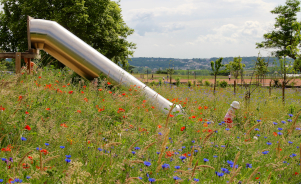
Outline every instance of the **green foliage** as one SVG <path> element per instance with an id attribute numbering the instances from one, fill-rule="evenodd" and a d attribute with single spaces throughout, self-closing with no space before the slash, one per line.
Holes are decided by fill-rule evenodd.
<path id="1" fill-rule="evenodd" d="M 192 82 L 190 81 L 188 81 L 188 87 L 191 87 L 192 86 Z"/>
<path id="2" fill-rule="evenodd" d="M 261 76 L 265 75 L 268 71 L 268 63 L 264 61 L 266 60 L 264 58 L 258 57 L 256 62 L 255 63 L 255 68 L 254 68 L 256 72 L 255 74 Z"/>
<path id="3" fill-rule="evenodd" d="M 300 47 L 300 24 L 297 20 L 297 13 L 300 12 L 300 0 L 287 0 L 285 5 L 280 5 L 271 11 L 272 15 L 273 14 L 279 15 L 275 18 L 276 20 L 274 26 L 274 30 L 271 32 L 263 35 L 265 41 L 260 43 L 256 43 L 257 47 L 255 48 L 273 49 L 277 50 L 272 52 L 273 56 L 280 58 L 283 57 L 288 56 L 294 59 L 300 57 L 298 54 L 298 47 Z"/>
<path id="4" fill-rule="evenodd" d="M 221 86 L 219 87 L 226 88 L 228 85 L 229 84 L 225 81 L 221 81 L 219 85 Z"/>
<path id="5" fill-rule="evenodd" d="M 201 80 L 198 80 L 199 85 L 202 86 L 203 84 L 203 79 L 199 79 Z"/>
<path id="6" fill-rule="evenodd" d="M 180 78 L 178 77 L 174 80 L 176 80 L 176 86 L 179 87 L 180 83 Z"/>
<path id="7" fill-rule="evenodd" d="M 23 51 L 27 50 L 27 15 L 39 19 L 54 20 L 71 32 L 104 55 L 108 58 L 124 67 L 127 65 L 129 57 L 133 55 L 135 47 L 135 44 L 125 39 L 135 31 L 129 28 L 125 23 L 122 17 L 119 3 L 114 1 L 108 0 L 59 0 L 53 1 L 25 0 L 21 1 L 17 0 L 1 0 L 3 7 L 4 13 L 0 14 L 0 26 L 1 30 L 0 35 L 0 47 L 5 51 Z"/>
<path id="8" fill-rule="evenodd" d="M 207 86 L 207 87 L 211 85 L 211 83 L 210 82 L 206 80 L 205 82 L 205 86 Z"/>
<path id="9" fill-rule="evenodd" d="M 236 79 L 237 79 L 239 75 L 239 72 L 241 69 L 242 71 L 245 66 L 246 65 L 241 63 L 242 59 L 241 57 L 234 57 L 233 61 L 230 61 L 229 64 L 227 64 L 225 65 L 227 70 L 231 73 L 231 72 L 235 72 L 233 73 L 235 78 Z"/>

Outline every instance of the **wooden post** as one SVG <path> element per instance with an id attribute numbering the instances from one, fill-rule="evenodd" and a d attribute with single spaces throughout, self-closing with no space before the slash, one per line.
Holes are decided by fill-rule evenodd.
<path id="1" fill-rule="evenodd" d="M 16 74 L 20 74 L 21 72 L 21 52 L 16 52 L 15 57 L 15 66 Z"/>
<path id="2" fill-rule="evenodd" d="M 282 93 L 283 99 L 282 97 L 283 103 L 284 105 L 285 103 L 285 81 L 283 81 L 282 84 Z"/>
<path id="3" fill-rule="evenodd" d="M 28 75 L 29 74 L 31 74 L 31 62 L 30 58 L 24 58 L 24 59 L 27 64 Z"/>
<path id="4" fill-rule="evenodd" d="M 271 82 L 270 80 L 269 87 L 269 96 L 271 96 Z"/>
<path id="5" fill-rule="evenodd" d="M 234 80 L 234 95 L 236 95 L 236 80 Z"/>
<path id="6" fill-rule="evenodd" d="M 172 76 L 170 74 L 170 84 L 172 84 Z"/>

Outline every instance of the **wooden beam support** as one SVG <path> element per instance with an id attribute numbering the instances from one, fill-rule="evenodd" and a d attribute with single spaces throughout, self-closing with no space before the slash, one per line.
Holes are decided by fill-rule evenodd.
<path id="1" fill-rule="evenodd" d="M 35 59 L 33 58 L 40 59 L 41 57 L 41 56 L 34 53 L 24 52 L 20 53 L 20 54 L 23 59 L 26 58 L 31 58 Z M 12 52 L 7 52 L 5 53 L 0 53 L 0 58 L 14 58 L 16 57 L 16 53 Z"/>
<path id="2" fill-rule="evenodd" d="M 21 61 L 22 53 L 21 52 L 17 52 L 16 54 L 15 52 L 15 60 L 16 74 L 20 74 L 21 72 Z"/>

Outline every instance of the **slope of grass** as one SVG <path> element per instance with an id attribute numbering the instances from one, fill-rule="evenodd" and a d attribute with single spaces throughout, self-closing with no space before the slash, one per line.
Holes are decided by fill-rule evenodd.
<path id="1" fill-rule="evenodd" d="M 0 159 L 0 181 L 7 182 L 22 180 L 23 183 L 132 183 L 171 183 L 180 181 L 184 183 L 198 182 L 202 183 L 251 182 L 264 182 L 295 183 L 300 180 L 300 119 L 295 115 L 300 108 L 300 93 L 293 90 L 287 91 L 286 106 L 281 105 L 281 90 L 273 90 L 273 94 L 269 98 L 267 89 L 257 89 L 251 97 L 250 106 L 246 107 L 243 98 L 243 90 L 234 96 L 231 88 L 219 89 L 214 97 L 211 88 L 201 87 L 188 88 L 165 85 L 152 87 L 156 91 L 176 104 L 181 104 L 185 110 L 185 115 L 170 114 L 166 115 L 159 111 L 152 102 L 139 93 L 140 89 L 135 86 L 125 87 L 113 87 L 105 82 L 101 82 L 97 85 L 87 82 L 72 83 L 70 71 L 42 70 L 32 76 L 24 74 L 19 78 L 9 75 L 1 76 L 2 85 L 0 99 Z M 235 127 L 230 129 L 226 128 L 223 118 L 233 100 L 240 101 L 242 108 L 236 112 Z"/>

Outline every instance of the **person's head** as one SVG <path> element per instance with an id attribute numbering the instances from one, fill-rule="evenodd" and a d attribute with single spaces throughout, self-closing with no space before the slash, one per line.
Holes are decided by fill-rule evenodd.
<path id="1" fill-rule="evenodd" d="M 233 101 L 231 105 L 230 106 L 235 109 L 239 109 L 240 107 L 240 105 L 238 101 Z"/>

